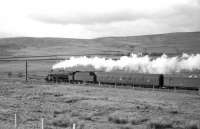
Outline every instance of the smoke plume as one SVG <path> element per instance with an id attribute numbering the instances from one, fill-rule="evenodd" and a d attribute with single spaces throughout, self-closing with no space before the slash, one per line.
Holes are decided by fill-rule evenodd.
<path id="1" fill-rule="evenodd" d="M 168 57 L 167 55 L 163 54 L 162 56 L 155 58 L 153 58 L 147 55 L 145 56 L 139 56 L 135 54 L 131 54 L 131 56 L 124 56 L 120 57 L 117 61 L 111 58 L 95 57 L 87 57 L 83 56 L 79 57 L 72 57 L 67 60 L 62 61 L 53 65 L 53 69 L 64 69 L 76 67 L 80 66 L 87 67 L 92 67 L 96 70 L 112 71 L 117 70 L 122 70 L 130 72 L 148 73 L 157 74 L 159 73 L 166 74 L 174 73 L 184 71 L 189 71 L 200 70 L 200 54 L 184 54 L 181 56 Z"/>

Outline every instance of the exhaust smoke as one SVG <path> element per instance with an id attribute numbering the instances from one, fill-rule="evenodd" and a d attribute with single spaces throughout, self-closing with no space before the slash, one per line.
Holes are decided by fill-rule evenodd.
<path id="1" fill-rule="evenodd" d="M 64 69 L 82 66 L 85 67 L 92 67 L 96 70 L 112 71 L 117 70 L 123 70 L 129 72 L 147 73 L 156 74 L 168 74 L 175 73 L 183 71 L 189 71 L 200 70 L 200 54 L 182 54 L 182 56 L 178 56 L 170 57 L 164 54 L 162 56 L 155 58 L 148 56 L 149 55 L 143 56 L 139 56 L 135 54 L 131 54 L 131 56 L 123 56 L 118 59 L 120 60 L 115 60 L 111 58 L 95 57 L 90 57 L 90 58 L 85 56 L 77 57 L 72 57 L 67 60 L 62 61 L 53 65 L 53 69 Z"/>

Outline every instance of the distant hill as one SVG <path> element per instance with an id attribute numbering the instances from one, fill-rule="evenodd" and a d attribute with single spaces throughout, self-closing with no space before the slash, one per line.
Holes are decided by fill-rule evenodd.
<path id="1" fill-rule="evenodd" d="M 80 55 L 101 53 L 108 54 L 126 54 L 131 52 L 138 53 L 136 52 L 157 53 L 168 53 L 179 54 L 183 52 L 192 53 L 200 53 L 200 32 L 179 32 L 175 33 L 171 33 L 152 35 L 134 36 L 120 37 L 107 37 L 91 39 L 83 39 L 61 38 L 37 38 L 27 37 L 5 38 L 0 38 L 0 56 L 27 56 L 32 55 L 34 56 L 43 55 L 70 54 L 76 54 Z"/>

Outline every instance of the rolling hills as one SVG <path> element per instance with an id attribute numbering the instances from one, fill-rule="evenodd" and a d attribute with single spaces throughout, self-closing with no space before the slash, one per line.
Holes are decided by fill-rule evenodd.
<path id="1" fill-rule="evenodd" d="M 179 54 L 183 52 L 192 53 L 200 53 L 200 32 L 178 32 L 176 33 L 172 33 L 152 35 L 135 36 L 119 37 L 107 37 L 91 39 L 83 39 L 61 38 L 42 38 L 24 37 L 2 38 L 0 40 L 0 57 L 7 56 L 34 56 L 45 55 L 68 54 L 75 54 L 79 55 L 90 54 L 96 54 L 100 53 L 105 54 L 114 54 L 112 55 L 121 54 L 126 54 L 132 52 L 136 52 L 159 53 L 168 53 Z"/>

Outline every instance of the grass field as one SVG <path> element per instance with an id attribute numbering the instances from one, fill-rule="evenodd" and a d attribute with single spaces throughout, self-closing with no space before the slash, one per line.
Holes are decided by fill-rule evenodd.
<path id="1" fill-rule="evenodd" d="M 12 80 L 0 80 L 0 125 L 1 129 L 14 129 L 14 114 L 17 114 L 18 129 L 37 129 L 41 128 L 41 118 L 44 117 L 44 125 L 45 129 L 65 129 L 72 126 L 75 122 L 77 129 L 200 129 L 200 96 L 192 92 L 186 92 L 178 93 L 163 91 L 153 91 L 150 89 L 136 89 L 138 90 L 130 89 L 106 88 L 88 86 L 64 84 L 48 84 L 35 82 L 33 81 L 25 82 L 21 80 L 16 81 Z"/>

